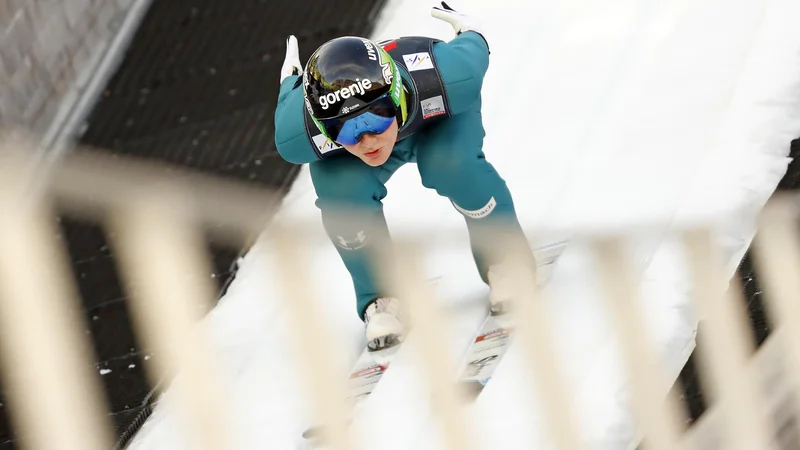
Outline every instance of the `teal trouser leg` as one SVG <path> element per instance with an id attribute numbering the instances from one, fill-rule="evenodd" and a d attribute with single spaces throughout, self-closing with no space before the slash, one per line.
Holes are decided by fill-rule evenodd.
<path id="1" fill-rule="evenodd" d="M 487 272 L 496 255 L 502 258 L 502 250 L 497 246 L 498 228 L 502 235 L 523 246 L 526 254 L 529 248 L 517 218 L 512 197 L 505 182 L 494 168 L 485 158 L 482 148 L 485 134 L 482 123 L 482 117 L 479 111 L 470 111 L 454 116 L 427 130 L 419 137 L 415 148 L 417 162 L 423 185 L 428 188 L 435 189 L 438 194 L 448 198 L 464 216 L 469 232 L 472 251 L 479 272 L 484 282 L 488 282 Z"/>
<path id="2" fill-rule="evenodd" d="M 370 261 L 375 245 L 382 241 L 388 242 L 389 234 L 383 211 L 382 199 L 388 194 L 384 184 L 404 162 L 398 158 L 392 156 L 382 167 L 371 167 L 356 157 L 348 154 L 330 159 L 317 161 L 310 165 L 310 174 L 318 197 L 316 204 L 320 209 L 324 227 L 352 277 L 357 301 L 357 312 L 361 319 L 368 303 L 379 296 L 387 295 L 377 284 L 378 276 L 375 265 Z"/>

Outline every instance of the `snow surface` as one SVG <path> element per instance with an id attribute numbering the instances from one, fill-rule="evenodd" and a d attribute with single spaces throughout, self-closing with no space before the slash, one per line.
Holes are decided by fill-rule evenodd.
<path id="1" fill-rule="evenodd" d="M 800 6 L 798 0 L 608 0 L 520 0 L 498 3 L 475 0 L 462 0 L 450 5 L 482 20 L 491 48 L 491 64 L 484 86 L 485 152 L 510 186 L 525 229 L 581 229 L 617 227 L 655 221 L 661 224 L 630 236 L 647 322 L 669 378 L 674 381 L 693 348 L 697 319 L 690 305 L 689 284 L 681 268 L 681 250 L 671 235 L 680 225 L 700 220 L 714 220 L 728 275 L 733 275 L 754 234 L 753 220 L 787 169 L 790 140 L 800 135 Z M 275 273 L 276 261 L 270 245 L 262 240 L 244 257 L 235 281 L 208 319 L 227 380 L 227 405 L 239 449 L 294 449 L 299 434 L 314 421 L 297 368 L 283 293 Z M 636 441 L 636 430 L 625 402 L 626 384 L 620 370 L 615 337 L 591 273 L 593 261 L 580 240 L 573 240 L 553 271 L 547 306 L 579 414 L 583 433 L 591 449 L 626 449 Z M 385 212 L 394 235 L 413 233 L 434 238 L 431 227 L 453 230 L 459 246 L 432 238 L 427 255 L 429 276 L 442 276 L 439 292 L 448 315 L 453 358 L 459 358 L 482 318 L 486 291 L 470 258 L 464 221 L 447 200 L 422 187 L 415 165 L 406 165 L 390 180 Z M 313 288 L 330 334 L 319 337 L 347 370 L 361 349 L 363 328 L 355 313 L 351 281 L 334 248 L 324 236 L 308 171 L 305 166 L 281 209 L 280 220 L 304 219 L 318 225 L 307 245 Z M 365 449 L 437 449 L 436 427 L 413 354 L 402 351 L 355 423 Z M 464 429 L 486 448 L 530 449 L 548 448 L 546 431 L 537 426 L 540 413 L 528 400 L 530 373 L 513 347 L 470 414 L 473 425 Z M 450 40 L 453 29 L 428 15 L 435 2 L 389 0 L 373 39 L 419 34 Z M 134 450 L 191 448 L 168 392 L 130 447 Z M 536 244 L 548 244 L 572 235 L 568 233 L 530 236 Z"/>

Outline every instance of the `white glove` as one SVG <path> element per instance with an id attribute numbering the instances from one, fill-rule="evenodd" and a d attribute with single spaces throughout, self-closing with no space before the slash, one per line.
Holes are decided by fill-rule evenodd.
<path id="1" fill-rule="evenodd" d="M 447 22 L 452 25 L 457 34 L 467 31 L 473 31 L 478 33 L 485 37 L 483 34 L 483 27 L 476 19 L 457 12 L 443 1 L 442 2 L 442 8 L 436 7 L 432 7 L 431 15 L 434 17 Z"/>
<path id="2" fill-rule="evenodd" d="M 294 35 L 290 35 L 286 41 L 286 56 L 280 74 L 280 83 L 282 84 L 287 77 L 294 75 L 299 75 L 303 72 L 303 68 L 299 58 L 299 52 L 298 41 Z"/>

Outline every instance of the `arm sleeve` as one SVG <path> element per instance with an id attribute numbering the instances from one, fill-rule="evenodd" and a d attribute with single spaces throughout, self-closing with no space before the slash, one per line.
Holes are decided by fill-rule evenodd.
<path id="1" fill-rule="evenodd" d="M 449 42 L 435 44 L 433 50 L 444 82 L 452 114 L 458 114 L 467 110 L 479 100 L 484 77 L 489 65 L 489 50 L 488 45 L 483 36 L 475 32 L 469 31 L 461 34 Z"/>
<path id="2" fill-rule="evenodd" d="M 274 119 L 275 135 L 275 142 L 278 152 L 285 161 L 295 164 L 309 163 L 319 159 L 310 143 L 304 126 L 303 113 L 304 103 L 302 91 L 299 87 L 301 78 L 297 76 L 290 76 L 284 80 L 280 87 L 279 97 Z"/>

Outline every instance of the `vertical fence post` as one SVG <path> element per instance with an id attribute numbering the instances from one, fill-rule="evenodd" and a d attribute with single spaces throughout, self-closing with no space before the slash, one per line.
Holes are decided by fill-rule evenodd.
<path id="1" fill-rule="evenodd" d="M 421 246 L 417 241 L 405 240 L 396 244 L 391 251 L 381 251 L 377 253 L 379 266 L 392 291 L 398 293 L 409 315 L 409 321 L 413 327 L 415 345 L 414 350 L 421 356 L 422 372 L 434 394 L 434 408 L 441 422 L 444 447 L 450 450 L 469 450 L 476 447 L 464 409 L 464 393 L 457 388 L 455 381 L 455 371 L 450 357 L 452 353 L 443 328 L 447 325 L 438 309 L 437 300 L 431 286 L 425 282 L 422 268 L 424 259 Z"/>
<path id="2" fill-rule="evenodd" d="M 85 327 L 80 318 L 80 303 L 67 265 L 65 251 L 56 237 L 55 219 L 43 199 L 27 197 L 24 192 L 32 168 L 11 154 L 28 148 L 8 148 L 8 141 L 0 143 L 0 334 L 0 354 L 5 392 L 21 448 L 32 450 L 106 450 L 113 446 L 110 423 L 105 415 L 103 396 L 98 374 L 92 370 L 91 346 L 83 332 Z"/>
<path id="3" fill-rule="evenodd" d="M 165 378 L 177 377 L 170 387 L 178 399 L 178 410 L 187 420 L 191 448 L 202 450 L 229 450 L 234 446 L 229 422 L 230 412 L 223 396 L 222 379 L 206 329 L 199 312 L 210 309 L 215 292 L 211 284 L 208 260 L 197 225 L 191 221 L 185 207 L 190 197 L 168 187 L 159 193 L 155 186 L 147 186 L 141 196 L 132 196 L 119 204 L 109 219 L 122 270 L 129 288 L 131 313 L 137 336 L 145 347 L 152 348 L 158 355 L 149 367 L 148 374 L 153 385 Z"/>
<path id="4" fill-rule="evenodd" d="M 684 232 L 684 240 L 694 288 L 693 299 L 704 322 L 705 329 L 700 342 L 701 379 L 705 379 L 710 393 L 719 405 L 726 424 L 723 440 L 725 447 L 735 450 L 764 450 L 773 448 L 765 408 L 760 400 L 758 380 L 747 363 L 753 352 L 749 328 L 744 311 L 744 301 L 734 289 L 722 289 L 728 284 L 714 246 L 711 231 L 707 229 L 694 229 Z"/>
<path id="5" fill-rule="evenodd" d="M 547 298 L 537 285 L 537 276 L 534 262 L 530 264 L 524 252 L 520 252 L 510 241 L 500 248 L 511 249 L 506 253 L 507 263 L 506 268 L 511 271 L 508 275 L 514 284 L 513 288 L 515 300 L 512 306 L 512 314 L 515 314 L 517 341 L 527 366 L 535 371 L 533 393 L 538 394 L 543 411 L 544 429 L 548 430 L 558 450 L 583 450 L 585 446 L 573 407 L 574 403 L 569 395 L 562 373 L 564 369 L 562 360 L 557 355 L 552 343 L 555 335 L 544 304 Z M 536 397 L 530 397 L 531 404 L 536 403 Z"/>
<path id="6" fill-rule="evenodd" d="M 782 344 L 787 357 L 786 373 L 794 395 L 795 416 L 800 418 L 800 396 L 798 391 L 800 378 L 800 316 L 800 237 L 797 232 L 800 225 L 798 218 L 798 204 L 794 201 L 797 197 L 778 198 L 766 206 L 759 224 L 759 231 L 754 240 L 754 249 L 753 254 L 756 264 L 764 270 L 758 272 L 764 282 L 765 298 L 767 305 L 766 312 L 776 327 L 781 329 L 785 340 Z"/>
<path id="7" fill-rule="evenodd" d="M 682 448 L 681 437 L 681 415 L 676 400 L 668 391 L 669 385 L 663 378 L 660 356 L 656 351 L 646 330 L 643 314 L 639 305 L 636 282 L 632 276 L 632 268 L 626 256 L 623 239 L 600 238 L 595 241 L 596 266 L 599 270 L 607 304 L 610 308 L 614 328 L 618 331 L 618 341 L 621 345 L 623 357 L 628 368 L 632 390 L 632 406 L 649 450 L 670 450 Z"/>
<path id="8" fill-rule="evenodd" d="M 357 448 L 346 422 L 351 415 L 350 409 L 344 402 L 347 392 L 343 381 L 347 375 L 338 370 L 333 357 L 327 349 L 319 344 L 325 336 L 329 336 L 314 299 L 316 298 L 308 272 L 310 267 L 304 249 L 304 241 L 300 235 L 300 229 L 291 230 L 287 225 L 276 225 L 273 229 L 272 243 L 277 251 L 275 263 L 285 296 L 285 301 L 292 323 L 293 337 L 298 346 L 302 360 L 300 369 L 304 374 L 304 380 L 308 391 L 312 393 L 315 410 L 319 412 L 324 425 L 321 429 L 322 437 L 331 450 L 353 450 Z"/>

